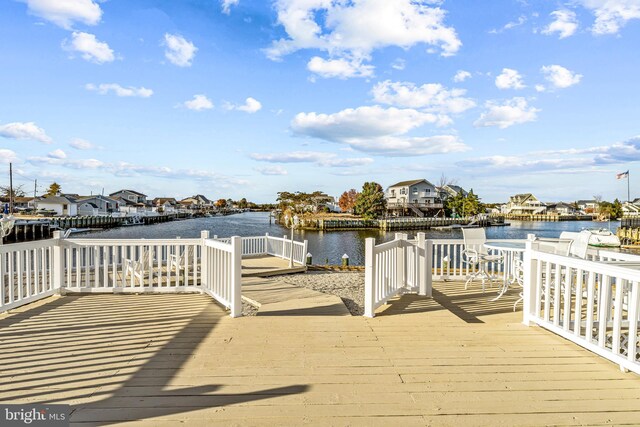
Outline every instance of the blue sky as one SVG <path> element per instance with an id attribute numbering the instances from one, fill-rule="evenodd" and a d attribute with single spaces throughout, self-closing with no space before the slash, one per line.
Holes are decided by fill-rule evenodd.
<path id="1" fill-rule="evenodd" d="M 500 1 L 373 0 L 177 1 L 8 0 L 0 4 L 0 163 L 14 163 L 15 181 L 31 192 L 36 178 L 41 192 L 56 180 L 65 192 L 85 194 L 131 188 L 154 197 L 186 197 L 199 192 L 210 197 L 273 202 L 278 191 L 323 191 L 336 196 L 373 179 L 385 187 L 401 180 L 425 178 L 437 184 L 443 174 L 465 188 L 472 188 L 486 202 L 504 201 L 513 193 L 532 192 L 544 201 L 587 199 L 597 194 L 606 199 L 626 199 L 627 181 L 615 180 L 615 174 L 629 169 L 632 198 L 640 195 L 640 104 L 640 0 Z"/>

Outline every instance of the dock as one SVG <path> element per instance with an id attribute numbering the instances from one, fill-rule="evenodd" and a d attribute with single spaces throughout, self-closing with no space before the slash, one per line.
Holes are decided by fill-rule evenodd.
<path id="1" fill-rule="evenodd" d="M 640 424 L 640 378 L 541 328 L 522 326 L 520 311 L 512 311 L 516 295 L 507 295 L 498 302 L 489 302 L 490 295 L 475 288 L 465 291 L 463 282 L 436 282 L 433 300 L 407 294 L 380 308 L 375 319 L 340 315 L 317 315 L 301 306 L 297 311 L 233 319 L 209 297 L 196 294 L 54 296 L 14 310 L 0 317 L 0 359 L 3 366 L 0 399 L 5 403 L 71 404 L 71 425 L 127 425 L 163 427 L 179 425 L 348 425 L 361 426 L 490 425 L 494 426 Z"/>

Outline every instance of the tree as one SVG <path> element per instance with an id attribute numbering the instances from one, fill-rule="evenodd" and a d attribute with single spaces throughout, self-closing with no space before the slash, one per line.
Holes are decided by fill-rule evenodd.
<path id="1" fill-rule="evenodd" d="M 361 216 L 365 219 L 374 219 L 382 215 L 386 210 L 386 200 L 384 196 L 384 191 L 381 185 L 375 182 L 365 182 L 362 189 L 362 192 L 358 194 L 354 208 L 354 213 L 355 213 Z"/>
<path id="2" fill-rule="evenodd" d="M 225 199 L 219 199 L 215 202 L 215 206 L 218 208 L 223 208 L 227 206 L 227 200 Z"/>
<path id="3" fill-rule="evenodd" d="M 466 196 L 459 192 L 456 196 L 448 198 L 445 203 L 446 212 L 450 215 L 454 213 L 458 216 L 464 217 L 478 214 L 484 211 L 484 205 L 480 201 L 479 197 L 475 195 L 472 188 Z"/>
<path id="4" fill-rule="evenodd" d="M 599 207 L 599 213 L 601 217 L 611 218 L 615 219 L 623 217 L 622 204 L 618 199 L 615 199 L 613 203 L 608 202 L 604 201 L 601 201 Z"/>
<path id="5" fill-rule="evenodd" d="M 237 202 L 238 208 L 242 209 L 246 209 L 248 207 L 248 203 L 246 198 L 242 198 L 241 200 Z"/>
<path id="6" fill-rule="evenodd" d="M 4 199 L 9 199 L 10 197 L 15 199 L 15 197 L 23 197 L 25 196 L 25 192 L 23 189 L 23 185 L 19 185 L 18 187 L 14 187 L 13 190 L 13 194 L 9 186 L 0 186 L 0 197 Z"/>
<path id="7" fill-rule="evenodd" d="M 355 189 L 351 189 L 346 191 L 340 196 L 338 204 L 342 211 L 343 212 L 353 212 L 358 194 L 359 194 Z"/>
<path id="8" fill-rule="evenodd" d="M 49 186 L 49 187 L 46 194 L 48 196 L 54 196 L 60 193 L 61 191 L 61 187 L 58 183 L 54 182 Z"/>

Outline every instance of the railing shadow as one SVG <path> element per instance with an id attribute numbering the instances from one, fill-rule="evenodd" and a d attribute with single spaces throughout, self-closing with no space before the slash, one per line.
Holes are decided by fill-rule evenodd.
<path id="1" fill-rule="evenodd" d="M 194 368 L 192 357 L 204 355 L 196 351 L 210 336 L 226 313 L 206 296 L 174 295 L 118 295 L 68 296 L 0 320 L 0 400 L 4 402 L 53 404 L 70 403 L 72 407 L 71 422 L 86 422 L 92 425 L 108 425 L 126 421 L 162 417 L 186 419 L 191 411 L 249 402 L 305 392 L 309 386 L 296 384 L 273 388 L 247 387 L 247 392 L 229 393 L 214 375 L 225 376 L 214 366 L 210 367 L 213 373 L 184 377 L 185 373 Z"/>
<path id="2" fill-rule="evenodd" d="M 516 311 L 521 311 L 523 305 L 515 303 L 519 298 L 519 290 L 514 288 L 510 290 L 497 300 L 492 301 L 496 296 L 497 288 L 488 288 L 484 293 L 475 286 L 465 291 L 463 282 L 434 282 L 433 287 L 432 298 L 411 294 L 406 294 L 389 302 L 386 309 L 376 314 L 376 316 L 389 316 L 413 313 L 423 313 L 446 310 L 467 323 L 485 323 L 482 317 L 505 314 L 514 312 L 514 305 L 516 305 Z"/>

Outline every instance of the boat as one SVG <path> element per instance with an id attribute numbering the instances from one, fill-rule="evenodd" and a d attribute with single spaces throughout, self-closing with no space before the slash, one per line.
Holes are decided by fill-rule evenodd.
<path id="1" fill-rule="evenodd" d="M 612 232 L 609 229 L 585 229 L 579 232 L 567 232 L 565 231 L 560 234 L 560 239 L 567 239 L 576 240 L 582 236 L 586 239 L 588 239 L 589 246 L 600 247 L 620 247 L 621 245 L 620 239 Z"/>

